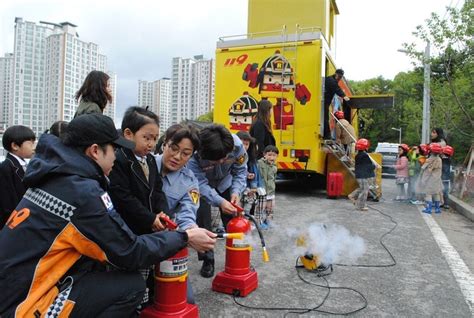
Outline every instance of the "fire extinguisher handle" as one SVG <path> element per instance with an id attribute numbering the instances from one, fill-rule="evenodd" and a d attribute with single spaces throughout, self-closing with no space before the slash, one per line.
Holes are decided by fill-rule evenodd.
<path id="1" fill-rule="evenodd" d="M 178 226 L 177 224 L 167 217 L 160 217 L 160 220 L 164 222 L 166 227 L 169 229 L 173 230 L 177 228 Z"/>
<path id="2" fill-rule="evenodd" d="M 245 210 L 243 208 L 234 203 L 230 202 L 233 207 L 237 209 L 237 213 L 241 213 Z"/>

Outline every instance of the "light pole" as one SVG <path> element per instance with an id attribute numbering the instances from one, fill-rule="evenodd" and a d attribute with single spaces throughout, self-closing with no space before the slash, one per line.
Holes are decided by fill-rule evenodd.
<path id="1" fill-rule="evenodd" d="M 402 128 L 400 127 L 401 128 L 396 128 L 392 127 L 391 129 L 399 132 L 399 144 L 401 144 L 402 136 Z"/>
<path id="2" fill-rule="evenodd" d="M 423 56 L 424 76 L 423 98 L 422 129 L 422 133 L 421 144 L 428 144 L 430 140 L 430 79 L 430 62 L 429 64 L 430 56 L 430 43 L 431 42 L 427 41 L 425 49 Z M 398 52 L 409 53 L 407 50 L 399 49 Z"/>

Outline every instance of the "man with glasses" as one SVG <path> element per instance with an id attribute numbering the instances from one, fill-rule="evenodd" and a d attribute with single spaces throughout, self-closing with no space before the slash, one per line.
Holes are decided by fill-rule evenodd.
<path id="1" fill-rule="evenodd" d="M 200 195 L 205 199 L 201 200 L 197 215 L 197 224 L 201 227 L 210 230 L 212 226 L 211 209 L 211 205 L 219 207 L 222 221 L 225 228 L 232 216 L 238 210 L 231 204 L 239 204 L 241 193 L 246 189 L 247 167 L 247 154 L 244 148 L 241 140 L 222 125 L 213 124 L 202 129 L 199 134 L 200 142 L 200 146 L 199 151 L 195 153 L 189 161 L 188 166 L 193 172 L 199 182 Z M 199 254 L 199 259 L 204 261 L 200 272 L 202 277 L 212 277 L 214 274 L 214 252 L 211 250 L 207 252 Z"/>

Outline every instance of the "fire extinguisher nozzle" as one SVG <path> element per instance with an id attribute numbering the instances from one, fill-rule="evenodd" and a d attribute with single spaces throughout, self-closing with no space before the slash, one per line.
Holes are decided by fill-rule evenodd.
<path id="1" fill-rule="evenodd" d="M 231 239 L 243 239 L 244 237 L 244 233 L 227 233 L 223 236 L 226 238 Z"/>
<path id="2" fill-rule="evenodd" d="M 269 256 L 268 252 L 264 246 L 263 248 L 263 252 L 262 257 L 264 262 L 269 262 Z"/>

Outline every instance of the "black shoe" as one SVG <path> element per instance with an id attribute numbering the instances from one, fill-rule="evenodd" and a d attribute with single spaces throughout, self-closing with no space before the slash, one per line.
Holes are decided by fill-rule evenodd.
<path id="1" fill-rule="evenodd" d="M 200 271 L 201 276 L 207 278 L 213 277 L 214 275 L 214 262 L 212 261 L 204 261 L 202 267 Z"/>

